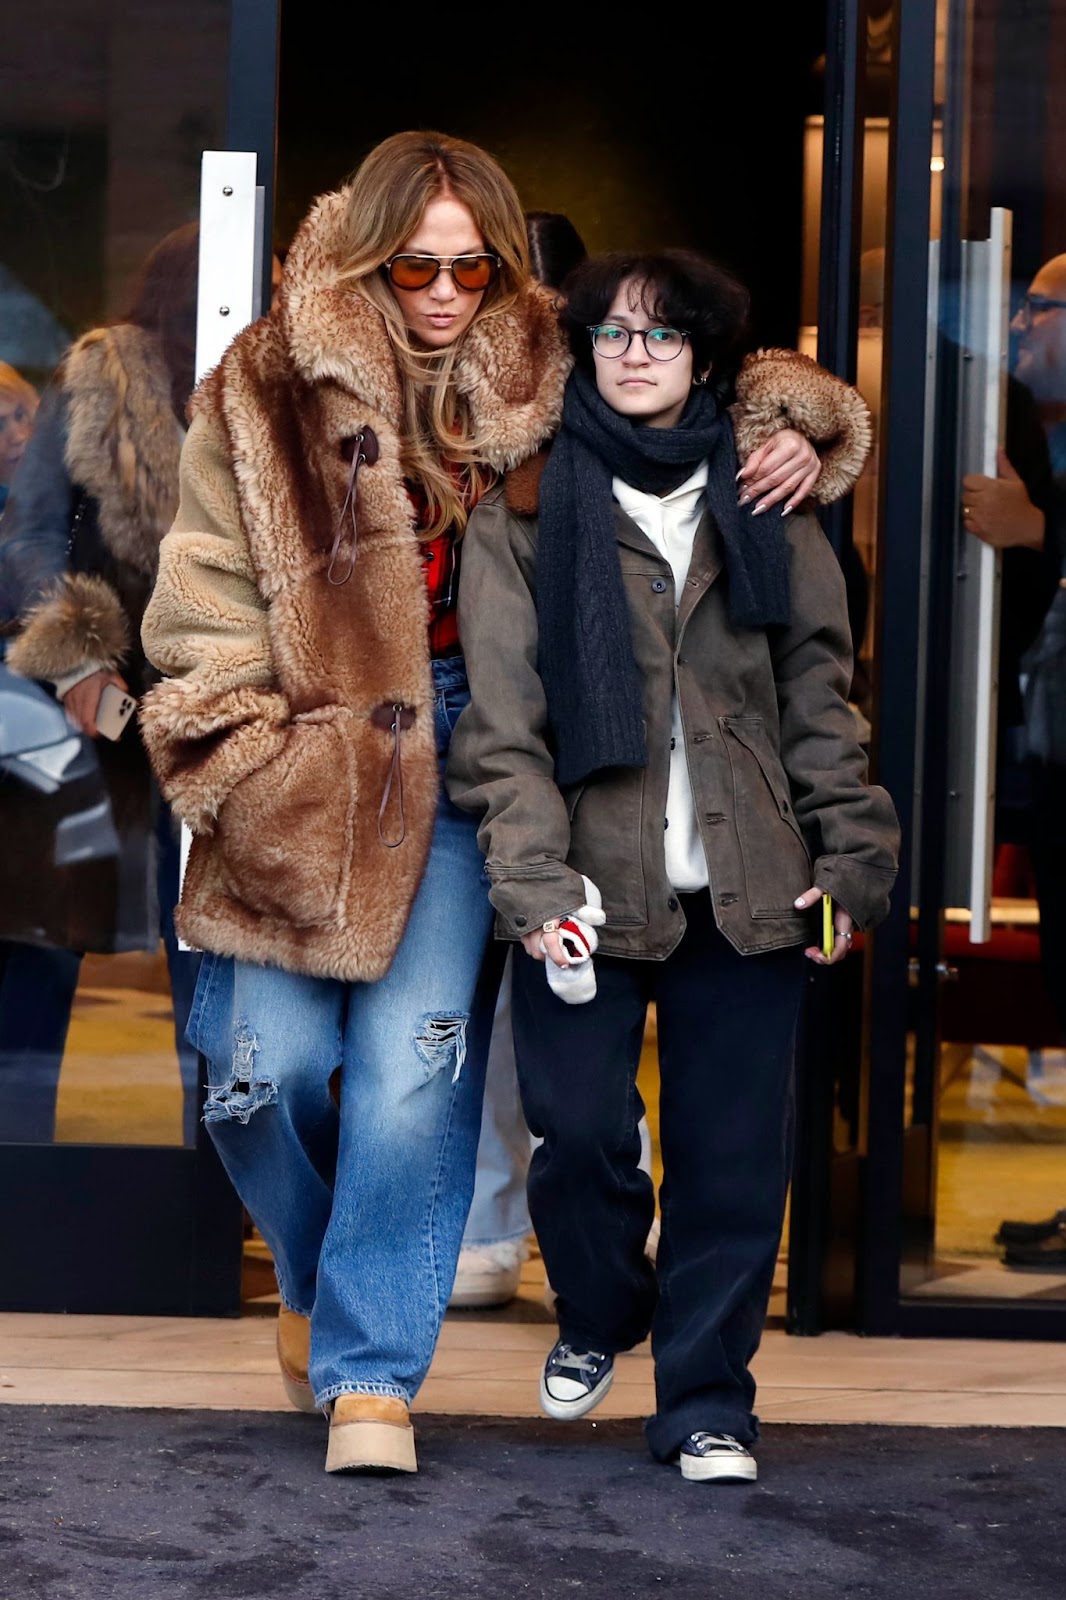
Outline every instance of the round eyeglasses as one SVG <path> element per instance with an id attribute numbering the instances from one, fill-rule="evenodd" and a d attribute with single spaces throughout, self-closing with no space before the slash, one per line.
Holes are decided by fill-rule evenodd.
<path id="1" fill-rule="evenodd" d="M 604 323 L 589 326 L 593 349 L 596 354 L 608 359 L 620 358 L 629 348 L 634 336 L 641 336 L 647 356 L 661 362 L 671 361 L 679 356 L 689 336 L 688 332 L 668 327 L 655 327 L 647 329 L 629 329 L 617 324 Z"/>
<path id="2" fill-rule="evenodd" d="M 398 254 L 383 264 L 392 285 L 403 290 L 419 290 L 427 288 L 442 271 L 449 271 L 457 288 L 465 292 L 478 292 L 486 290 L 495 280 L 501 264 L 500 257 L 489 253 L 479 253 L 444 258 L 423 254 Z"/>

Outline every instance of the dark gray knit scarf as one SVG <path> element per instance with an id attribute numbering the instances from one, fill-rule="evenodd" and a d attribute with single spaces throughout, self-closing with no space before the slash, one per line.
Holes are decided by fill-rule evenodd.
<path id="1" fill-rule="evenodd" d="M 789 622 L 788 546 L 779 506 L 756 518 L 737 504 L 737 456 L 731 421 L 710 391 L 695 388 L 680 423 L 670 430 L 636 426 L 605 403 L 589 375 L 577 370 L 567 382 L 561 430 L 553 445 L 540 487 L 538 574 L 539 664 L 555 746 L 556 780 L 561 786 L 579 782 L 602 768 L 646 766 L 642 684 L 633 653 L 629 616 L 615 537 L 612 479 L 616 477 L 644 493 L 665 494 L 680 486 L 704 460 L 710 461 L 706 501 L 725 546 L 730 621 L 734 627 L 761 628 Z"/>

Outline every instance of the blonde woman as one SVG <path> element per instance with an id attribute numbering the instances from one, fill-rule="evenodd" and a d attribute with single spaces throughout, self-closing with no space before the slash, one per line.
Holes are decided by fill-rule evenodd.
<path id="1" fill-rule="evenodd" d="M 181 502 L 143 628 L 147 653 L 168 678 L 147 699 L 142 722 L 163 790 L 195 834 L 178 922 L 185 939 L 205 952 L 189 1033 L 209 1062 L 208 1126 L 233 1182 L 273 1251 L 282 1301 L 278 1350 L 290 1398 L 330 1416 L 327 1470 L 416 1469 L 409 1407 L 429 1364 L 451 1286 L 472 1187 L 492 998 L 481 1005 L 476 989 L 493 917 L 474 822 L 446 799 L 440 776 L 452 729 L 469 696 L 455 621 L 459 540 L 476 499 L 503 473 L 530 458 L 556 429 L 570 357 L 553 296 L 530 280 L 523 214 L 511 183 L 484 151 L 441 135 L 404 132 L 373 149 L 346 190 L 320 199 L 296 236 L 272 314 L 244 332 L 195 398 L 181 469 Z M 771 445 L 786 480 L 818 464 L 805 441 L 792 435 Z"/>

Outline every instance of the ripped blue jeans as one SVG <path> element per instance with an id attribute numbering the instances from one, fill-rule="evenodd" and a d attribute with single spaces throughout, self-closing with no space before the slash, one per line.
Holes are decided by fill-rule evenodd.
<path id="1" fill-rule="evenodd" d="M 312 1318 L 310 1378 L 319 1405 L 347 1391 L 412 1399 L 429 1367 L 452 1282 L 473 1185 L 493 996 L 480 994 L 478 980 L 491 932 L 491 912 L 475 820 L 455 808 L 441 790 L 429 862 L 403 939 L 387 976 L 372 985 L 313 978 L 208 954 L 203 959 L 187 1036 L 209 1061 L 206 1123 L 232 1182 L 273 1253 L 283 1303 Z M 434 662 L 438 751 L 443 756 L 459 713 L 469 698 L 462 660 Z M 339 1067 L 339 1111 L 329 1083 Z"/>

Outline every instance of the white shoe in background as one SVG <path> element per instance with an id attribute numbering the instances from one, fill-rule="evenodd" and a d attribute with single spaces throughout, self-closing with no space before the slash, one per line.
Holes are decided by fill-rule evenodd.
<path id="1" fill-rule="evenodd" d="M 461 1250 L 454 1285 L 448 1304 L 451 1309 L 487 1308 L 505 1305 L 515 1297 L 519 1285 L 522 1266 L 529 1256 L 528 1242 L 523 1238 L 481 1246 L 471 1246 Z"/>

